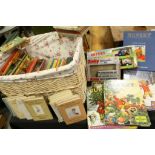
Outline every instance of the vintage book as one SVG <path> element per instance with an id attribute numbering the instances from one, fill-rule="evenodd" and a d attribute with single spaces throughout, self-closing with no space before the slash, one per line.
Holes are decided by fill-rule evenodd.
<path id="1" fill-rule="evenodd" d="M 100 128 L 100 127 L 105 125 L 104 118 L 104 89 L 103 84 L 93 84 L 93 86 L 89 87 L 88 86 L 87 93 L 87 114 L 88 128 Z"/>
<path id="2" fill-rule="evenodd" d="M 21 52 L 19 57 L 12 65 L 12 71 L 8 74 L 6 75 L 13 75 L 16 71 L 22 62 L 23 60 L 24 62 L 25 57 L 26 59 L 27 53 L 23 52 Z"/>
<path id="3" fill-rule="evenodd" d="M 53 59 L 49 59 L 48 61 L 47 59 L 47 63 L 45 68 L 48 69 L 50 69 L 52 67 L 53 63 Z"/>
<path id="4" fill-rule="evenodd" d="M 155 39 L 155 31 L 134 31 L 132 32 L 124 32 L 124 40 L 123 44 L 126 45 L 135 45 L 137 46 L 137 50 L 136 48 L 135 52 L 137 55 L 139 61 L 138 66 L 138 70 L 147 71 L 155 71 L 155 66 L 154 68 L 155 62 L 154 64 L 155 54 L 154 55 L 155 47 L 155 43 L 154 45 Z M 146 50 L 145 53 L 142 46 L 145 46 Z"/>
<path id="5" fill-rule="evenodd" d="M 32 72 L 40 71 L 44 69 L 46 61 L 47 60 L 42 59 L 39 59 L 36 64 Z"/>
<path id="6" fill-rule="evenodd" d="M 56 68 L 58 61 L 58 59 L 53 59 L 53 63 L 51 68 Z"/>
<path id="7" fill-rule="evenodd" d="M 3 98 L 3 100 L 5 104 L 13 115 L 14 116 L 18 117 L 20 119 L 25 119 L 25 117 L 23 113 L 19 110 L 16 102 L 17 97 L 6 97 L 8 98 Z"/>
<path id="8" fill-rule="evenodd" d="M 65 91 L 61 91 L 57 93 L 55 93 L 55 94 L 48 97 L 50 106 L 51 106 L 57 117 L 59 122 L 63 122 L 63 119 L 57 107 L 56 106 L 57 103 L 60 102 L 64 101 L 66 98 L 68 99 L 73 96 L 72 91 L 70 90 L 63 90 Z"/>
<path id="9" fill-rule="evenodd" d="M 86 119 L 86 113 L 83 102 L 82 101 L 82 100 L 79 95 L 73 95 L 72 97 L 65 100 L 62 100 L 64 101 L 56 104 L 56 105 L 64 121 L 67 125 L 79 122 Z"/>
<path id="10" fill-rule="evenodd" d="M 26 54 L 26 55 L 22 61 L 19 66 L 16 70 L 14 74 L 14 75 L 21 74 L 25 74 L 26 73 L 26 69 L 28 66 L 31 60 L 30 56 Z"/>
<path id="11" fill-rule="evenodd" d="M 0 73 L 1 75 L 5 75 L 7 72 L 12 63 L 19 57 L 20 53 L 17 49 L 16 51 L 13 52 L 6 61 L 2 67 L 1 66 Z"/>
<path id="12" fill-rule="evenodd" d="M 42 97 L 34 97 L 36 98 L 31 97 L 28 97 L 22 101 L 24 102 L 26 107 L 30 113 L 34 121 L 46 120 L 50 120 L 54 118 L 53 117 L 50 111 L 49 110 L 49 109 L 46 102 L 45 103 L 45 99 Z"/>
<path id="13" fill-rule="evenodd" d="M 61 66 L 67 65 L 66 64 L 66 59 L 63 58 L 61 61 L 60 67 Z"/>
<path id="14" fill-rule="evenodd" d="M 136 80 L 106 80 L 108 81 L 104 81 L 104 97 L 105 113 L 105 117 L 104 117 L 106 126 L 107 125 L 128 125 L 145 126 L 147 127 L 151 125 L 151 123 L 148 115 L 147 110 L 144 104 L 143 97 L 139 84 L 140 83 Z"/>
<path id="15" fill-rule="evenodd" d="M 137 79 L 139 82 L 140 87 L 142 92 L 145 105 L 146 106 L 148 110 L 155 110 L 155 72 L 142 71 L 132 70 L 124 70 L 123 75 L 124 79 L 128 79 L 130 80 Z"/>
<path id="16" fill-rule="evenodd" d="M 98 81 L 110 79 L 120 79 L 120 62 L 118 57 L 110 56 L 105 56 L 96 58 L 96 57 L 91 56 L 91 55 L 89 52 L 87 55 L 87 80 L 89 81 L 93 81 L 98 80 Z"/>
<path id="17" fill-rule="evenodd" d="M 17 37 L 7 43 L 0 47 L 0 53 L 2 53 L 2 54 L 6 52 L 11 50 L 21 44 L 25 42 L 27 40 L 25 38 L 21 38 L 17 36 Z"/>
<path id="18" fill-rule="evenodd" d="M 33 70 L 38 60 L 37 56 L 36 58 L 33 58 L 26 69 L 26 73 L 31 73 Z"/>

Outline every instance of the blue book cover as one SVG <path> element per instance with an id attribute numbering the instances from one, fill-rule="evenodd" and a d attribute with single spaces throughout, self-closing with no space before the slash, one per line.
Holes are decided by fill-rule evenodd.
<path id="1" fill-rule="evenodd" d="M 124 32 L 124 41 L 123 43 L 125 46 L 130 45 L 137 45 L 137 47 L 135 51 L 137 55 L 138 59 L 138 66 L 137 70 L 148 71 L 155 71 L 155 31 L 132 31 L 128 32 Z M 145 49 L 142 49 L 140 45 L 145 45 Z"/>

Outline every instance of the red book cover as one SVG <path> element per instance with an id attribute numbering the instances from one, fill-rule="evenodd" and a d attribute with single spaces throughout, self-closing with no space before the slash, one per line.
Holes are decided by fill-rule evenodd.
<path id="1" fill-rule="evenodd" d="M 17 59 L 20 54 L 21 53 L 17 50 L 18 51 L 14 51 L 7 60 L 5 64 L 4 64 L 0 70 L 0 74 L 2 75 L 6 75 L 5 74 L 14 60 Z"/>
<path id="2" fill-rule="evenodd" d="M 32 72 L 38 60 L 38 58 L 34 58 L 30 63 L 26 70 L 26 73 L 28 73 Z"/>

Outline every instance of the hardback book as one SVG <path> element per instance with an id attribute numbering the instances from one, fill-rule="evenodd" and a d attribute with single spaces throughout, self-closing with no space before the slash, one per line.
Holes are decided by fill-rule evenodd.
<path id="1" fill-rule="evenodd" d="M 137 80 L 106 80 L 108 81 L 104 81 L 104 97 L 105 113 L 105 117 L 104 117 L 106 126 L 107 125 L 126 125 L 141 126 L 145 126 L 147 127 L 151 125 L 150 119 L 149 118 L 146 107 L 143 100 L 143 95 L 140 88 L 139 83 Z"/>
<path id="2" fill-rule="evenodd" d="M 124 70 L 123 74 L 123 78 L 126 79 L 132 80 L 137 79 L 139 81 L 139 85 L 141 89 L 142 92 L 145 105 L 146 106 L 148 110 L 155 110 L 155 72 L 144 71 L 130 70 Z"/>
<path id="3" fill-rule="evenodd" d="M 14 48 L 23 43 L 26 41 L 26 38 L 22 38 L 17 36 L 17 37 L 7 43 L 0 47 L 0 53 L 2 53 L 2 54 L 8 51 L 10 51 Z"/>
<path id="4" fill-rule="evenodd" d="M 36 57 L 32 59 L 28 66 L 26 70 L 26 73 L 31 73 L 36 65 L 38 60 L 40 60 Z"/>
<path id="5" fill-rule="evenodd" d="M 36 64 L 32 72 L 40 71 L 44 69 L 46 61 L 47 60 L 42 59 L 39 59 Z"/>
<path id="6" fill-rule="evenodd" d="M 104 118 L 104 93 L 103 84 L 94 84 L 93 86 L 89 87 L 88 86 L 87 93 L 87 116 L 88 124 L 88 128 L 100 128 L 105 125 Z"/>
<path id="7" fill-rule="evenodd" d="M 23 99 L 23 103 L 24 102 L 26 107 L 30 113 L 32 117 L 32 118 L 34 121 L 49 120 L 53 119 L 53 117 L 44 98 L 45 97 L 40 96 L 42 97 L 30 97 L 32 96 L 28 97 L 25 99 Z"/>
<path id="8" fill-rule="evenodd" d="M 52 67 L 53 63 L 53 59 L 48 59 L 46 65 L 45 69 L 50 69 Z"/>
<path id="9" fill-rule="evenodd" d="M 79 95 L 77 94 L 75 94 L 70 97 L 65 99 L 66 100 L 62 100 L 62 101 L 57 103 L 56 106 L 58 109 L 65 123 L 68 125 L 79 122 L 85 120 L 86 120 L 87 116 L 86 118 L 86 113 L 83 102 Z"/>
<path id="10" fill-rule="evenodd" d="M 138 70 L 147 71 L 155 71 L 155 66 L 154 68 L 155 62 L 155 53 L 154 55 L 155 47 L 155 43 L 154 45 L 155 39 L 155 31 L 135 31 L 131 32 L 124 32 L 124 39 L 123 43 L 125 46 L 130 45 L 136 45 L 135 54 L 136 52 L 139 61 L 138 64 Z M 146 50 L 145 52 L 142 46 L 145 46 Z"/>
<path id="11" fill-rule="evenodd" d="M 57 93 L 56 93 L 53 95 L 51 95 L 48 97 L 50 106 L 51 106 L 57 117 L 59 122 L 63 122 L 64 121 L 56 105 L 58 102 L 62 102 L 63 101 L 67 98 L 68 100 L 72 95 L 73 97 L 73 94 L 71 90 L 63 90 L 65 91 L 61 91 Z"/>
<path id="12" fill-rule="evenodd" d="M 27 53 L 24 58 L 14 73 L 14 75 L 21 74 L 25 74 L 26 73 L 26 69 L 30 63 L 31 59 L 31 58 Z"/>
<path id="13" fill-rule="evenodd" d="M 9 74 L 9 71 L 7 75 L 13 75 L 16 71 L 22 62 L 23 60 L 24 62 L 24 60 L 27 55 L 27 53 L 23 52 L 21 52 L 19 58 L 15 61 L 14 62 L 13 64 L 12 62 L 12 68 Z"/>
<path id="14" fill-rule="evenodd" d="M 6 61 L 3 65 L 0 70 L 0 74 L 3 75 L 5 75 L 7 72 L 9 68 L 12 64 L 15 60 L 16 61 L 20 54 L 21 53 L 17 50 L 13 52 Z"/>
<path id="15" fill-rule="evenodd" d="M 53 59 L 53 63 L 51 68 L 56 68 L 57 67 L 58 59 L 54 58 L 56 59 Z"/>

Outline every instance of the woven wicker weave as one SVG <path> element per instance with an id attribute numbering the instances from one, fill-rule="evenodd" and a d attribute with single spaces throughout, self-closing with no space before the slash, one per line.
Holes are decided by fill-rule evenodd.
<path id="1" fill-rule="evenodd" d="M 70 89 L 75 93 L 79 94 L 83 100 L 84 102 L 85 98 L 86 85 L 85 70 L 85 62 L 84 57 L 85 56 L 81 55 L 81 62 L 78 66 L 76 70 L 72 75 L 60 78 L 52 78 L 39 80 L 35 80 L 20 82 L 0 82 L 0 88 L 1 92 L 7 96 L 12 96 L 23 95 L 27 96 L 34 95 L 40 95 L 38 94 L 46 95 L 53 94 L 59 91 L 64 90 Z"/>

